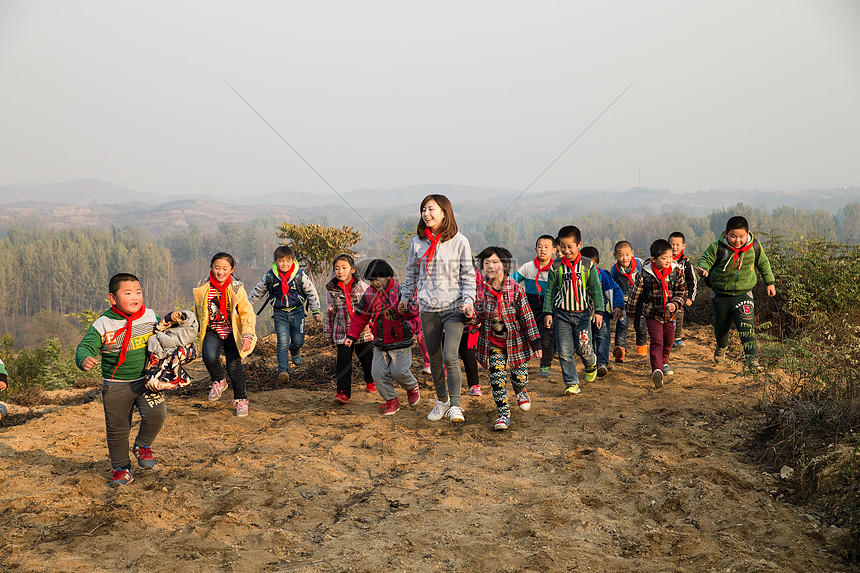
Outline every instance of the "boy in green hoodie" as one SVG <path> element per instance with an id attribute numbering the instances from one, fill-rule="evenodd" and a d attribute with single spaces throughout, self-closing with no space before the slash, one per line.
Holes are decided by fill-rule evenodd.
<path id="1" fill-rule="evenodd" d="M 141 419 L 133 450 L 140 468 L 153 469 L 155 464 L 151 447 L 165 420 L 167 411 L 163 393 L 146 390 L 144 375 L 147 341 L 160 319 L 156 313 L 144 306 L 141 286 L 137 277 L 127 273 L 119 273 L 110 278 L 108 299 L 112 306 L 101 315 L 88 329 L 77 348 L 75 358 L 77 366 L 82 370 L 89 371 L 97 364 L 97 357 L 100 353 L 103 382 L 102 392 L 108 447 L 113 471 L 110 485 L 115 488 L 133 482 L 129 452 L 129 436 L 133 410 L 138 409 Z"/>
<path id="2" fill-rule="evenodd" d="M 749 225 L 745 217 L 735 216 L 727 220 L 726 229 L 719 240 L 709 245 L 698 261 L 697 270 L 700 275 L 708 278 L 713 292 L 711 296 L 713 309 L 716 346 L 714 361 L 718 363 L 724 361 L 729 338 L 732 321 L 737 328 L 744 350 L 747 368 L 751 371 L 757 370 L 759 366 L 757 359 L 757 344 L 754 328 L 754 303 L 752 290 L 757 282 L 756 268 L 761 275 L 765 283 L 768 296 L 774 296 L 776 292 L 774 276 L 768 259 L 761 246 L 749 231 Z"/>

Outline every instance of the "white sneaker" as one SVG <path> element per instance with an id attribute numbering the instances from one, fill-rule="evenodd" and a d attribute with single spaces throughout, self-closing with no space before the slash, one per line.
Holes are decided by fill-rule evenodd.
<path id="1" fill-rule="evenodd" d="M 465 421 L 461 408 L 455 406 L 451 406 L 447 413 L 450 422 L 461 423 Z"/>
<path id="2" fill-rule="evenodd" d="M 442 419 L 451 407 L 449 397 L 449 400 L 445 402 L 442 402 L 437 399 L 434 407 L 431 411 L 427 416 L 427 419 L 431 421 L 438 421 Z"/>

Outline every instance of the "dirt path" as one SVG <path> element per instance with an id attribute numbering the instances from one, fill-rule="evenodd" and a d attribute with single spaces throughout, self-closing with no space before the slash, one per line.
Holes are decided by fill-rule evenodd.
<path id="1" fill-rule="evenodd" d="M 779 480 L 744 461 L 743 448 L 760 388 L 732 375 L 738 364 L 713 365 L 707 329 L 699 329 L 674 361 L 676 373 L 662 390 L 653 390 L 642 361 L 629 361 L 573 397 L 562 397 L 557 365 L 552 380 L 533 378 L 531 412 L 514 411 L 512 428 L 501 434 L 490 430 L 495 414 L 491 396 L 463 397 L 467 422 L 461 426 L 426 421 L 431 393 L 424 378 L 420 405 L 383 419 L 378 412 L 378 396 L 357 390 L 349 407 L 334 407 L 326 381 L 320 391 L 289 389 L 252 393 L 251 417 L 235 419 L 228 398 L 209 404 L 202 393 L 169 398 L 170 417 L 156 445 L 157 471 L 138 474 L 128 487 L 109 489 L 101 402 L 66 407 L 25 424 L 0 430 L 0 565 L 4 571 L 423 571 L 850 571 L 825 547 L 827 534 L 812 517 L 773 498 Z"/>

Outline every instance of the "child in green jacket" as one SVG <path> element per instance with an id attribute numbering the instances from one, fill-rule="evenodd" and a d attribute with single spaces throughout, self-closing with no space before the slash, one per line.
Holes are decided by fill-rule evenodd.
<path id="1" fill-rule="evenodd" d="M 756 268 L 765 282 L 768 296 L 774 296 L 776 292 L 774 276 L 768 259 L 761 246 L 749 231 L 749 225 L 745 217 L 735 216 L 727 220 L 726 229 L 719 240 L 709 245 L 698 261 L 697 270 L 699 274 L 709 278 L 712 291 L 711 299 L 713 308 L 716 345 L 714 361 L 718 363 L 724 361 L 729 338 L 732 321 L 737 328 L 744 350 L 747 368 L 754 372 L 759 366 L 757 359 L 757 344 L 754 328 L 754 303 L 752 290 L 757 282 Z"/>

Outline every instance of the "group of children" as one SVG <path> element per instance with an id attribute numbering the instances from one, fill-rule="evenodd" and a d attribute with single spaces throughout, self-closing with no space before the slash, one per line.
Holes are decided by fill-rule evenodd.
<path id="1" fill-rule="evenodd" d="M 584 363 L 584 384 L 608 373 L 611 323 L 615 319 L 615 362 L 627 360 L 626 334 L 632 322 L 636 337 L 636 355 L 650 355 L 650 377 L 658 389 L 672 372 L 669 362 L 671 347 L 683 344 L 680 334 L 681 311 L 695 299 L 697 275 L 708 277 L 712 288 L 717 363 L 724 359 L 730 325 L 734 321 L 742 338 L 749 369 L 757 368 L 751 290 L 756 281 L 754 266 L 762 274 L 770 296 L 776 293 L 768 260 L 742 216 L 731 218 L 721 238 L 707 249 L 694 267 L 684 254 L 684 236 L 680 233 L 652 242 L 648 260 L 637 259 L 629 242 L 617 242 L 613 254 L 616 261 L 609 271 L 598 268 L 599 254 L 595 247 L 583 247 L 580 229 L 571 225 L 537 239 L 535 259 L 512 272 L 513 257 L 506 248 L 491 245 L 478 254 L 476 272 L 468 239 L 459 232 L 451 203 L 444 195 L 429 195 L 422 200 L 416 234 L 410 245 L 404 280 L 398 285 L 392 265 L 379 258 L 368 262 L 361 276 L 350 254 L 339 255 L 332 263 L 333 278 L 325 285 L 326 311 L 322 317 L 319 296 L 288 246 L 277 247 L 272 267 L 249 294 L 233 275 L 235 260 L 226 252 L 211 257 L 209 278 L 194 290 L 194 315 L 198 324 L 197 345 L 212 381 L 208 398 L 217 401 L 231 383 L 236 416 L 249 415 L 241 359 L 253 351 L 256 341 L 254 303 L 267 295 L 273 301 L 279 380 L 287 381 L 291 364 L 300 364 L 304 337 L 305 303 L 336 347 L 336 404 L 350 403 L 353 355 L 358 356 L 367 390 L 383 397 L 382 415 L 393 415 L 401 408 L 394 382 L 404 387 L 410 407 L 420 402 L 418 382 L 411 370 L 413 340 L 417 337 L 435 389 L 435 401 L 427 419 L 462 422 L 460 356 L 468 365 L 469 357 L 487 369 L 498 415 L 492 428 L 505 431 L 512 422 L 506 387 L 509 377 L 519 410 L 530 410 L 527 363 L 534 357 L 540 358 L 540 375 L 549 377 L 552 357 L 557 353 L 566 396 L 581 392 L 575 357 Z M 125 272 L 111 278 L 108 299 L 112 306 L 90 327 L 76 350 L 78 367 L 89 371 L 102 355 L 103 396 L 109 452 L 113 469 L 112 487 L 132 482 L 129 442 L 131 414 L 136 408 L 142 419 L 132 449 L 140 468 L 154 468 L 152 444 L 167 415 L 163 392 L 144 378 L 148 339 L 163 321 L 144 305 L 139 280 Z M 470 393 L 480 395 L 476 369 L 469 373 Z M 166 317 L 178 324 L 184 315 L 173 312 Z"/>

